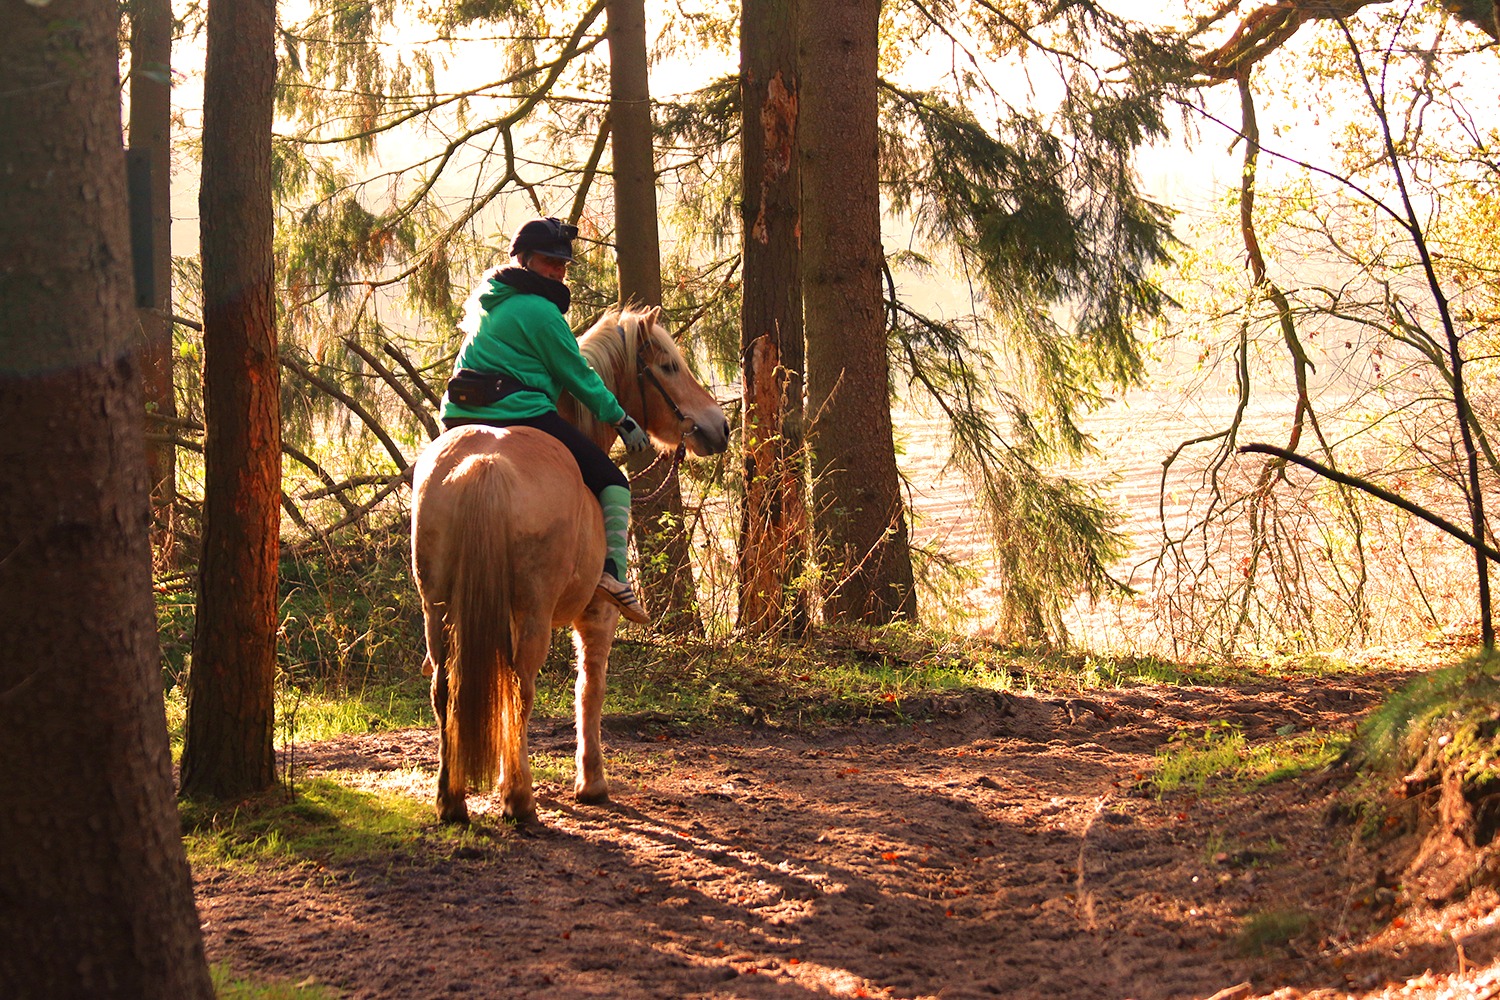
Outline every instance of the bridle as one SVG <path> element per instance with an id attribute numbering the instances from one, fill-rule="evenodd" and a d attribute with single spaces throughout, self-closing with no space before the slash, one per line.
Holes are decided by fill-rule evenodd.
<path id="1" fill-rule="evenodd" d="M 646 362 L 639 336 L 635 352 L 638 389 L 644 414 L 646 403 L 646 386 L 649 381 L 681 424 L 688 421 L 678 404 Z M 635 502 L 651 502 L 658 498 L 675 481 L 686 450 L 685 437 L 698 429 L 695 421 L 692 427 L 683 433 L 671 457 L 671 469 L 658 487 L 645 496 L 634 498 Z M 666 456 L 658 453 L 656 459 L 648 466 L 632 477 L 632 481 L 638 481 L 646 477 Z M 629 348 L 627 337 L 622 325 L 617 323 L 616 329 L 628 354 Z"/>

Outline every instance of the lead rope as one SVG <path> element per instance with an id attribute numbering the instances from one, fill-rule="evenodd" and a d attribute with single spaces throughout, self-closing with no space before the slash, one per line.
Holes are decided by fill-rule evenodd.
<path id="1" fill-rule="evenodd" d="M 658 487 L 645 496 L 633 496 L 632 503 L 648 503 L 658 499 L 677 478 L 681 463 L 685 454 L 685 444 L 680 443 L 672 453 L 671 458 L 672 466 L 666 477 Z M 665 453 L 658 452 L 655 460 L 645 469 L 631 478 L 632 484 L 643 479 L 663 461 L 668 457 Z"/>

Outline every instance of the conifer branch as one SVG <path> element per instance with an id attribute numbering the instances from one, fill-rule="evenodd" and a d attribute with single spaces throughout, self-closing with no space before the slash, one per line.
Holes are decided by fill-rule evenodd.
<path id="1" fill-rule="evenodd" d="M 354 398 L 334 384 L 316 375 L 300 362 L 288 354 L 282 354 L 280 359 L 282 364 L 309 384 L 342 403 L 362 421 L 375 435 L 391 456 L 398 468 L 404 471 L 409 468 L 409 462 L 378 420 Z"/>

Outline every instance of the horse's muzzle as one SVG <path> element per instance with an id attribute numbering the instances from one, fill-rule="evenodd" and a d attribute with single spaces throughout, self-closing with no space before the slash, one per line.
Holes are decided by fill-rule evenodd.
<path id="1" fill-rule="evenodd" d="M 705 425 L 695 422 L 684 436 L 688 451 L 697 457 L 705 457 L 722 453 L 727 450 L 729 439 L 729 429 L 727 421 L 721 417 L 716 424 Z"/>

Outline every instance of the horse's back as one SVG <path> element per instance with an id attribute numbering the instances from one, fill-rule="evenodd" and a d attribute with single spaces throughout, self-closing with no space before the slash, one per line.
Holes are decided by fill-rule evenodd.
<path id="1" fill-rule="evenodd" d="M 574 459 L 560 442 L 540 430 L 467 425 L 446 432 L 425 449 L 413 469 L 413 569 L 424 598 L 441 602 L 453 583 L 450 575 L 462 562 L 459 550 L 481 535 L 507 547 L 506 564 L 512 567 L 511 589 L 516 611 L 546 614 L 550 624 L 571 621 L 591 598 L 604 557 L 603 526 L 597 503 L 584 485 Z M 469 552 L 483 566 L 488 553 Z"/>

